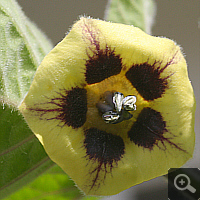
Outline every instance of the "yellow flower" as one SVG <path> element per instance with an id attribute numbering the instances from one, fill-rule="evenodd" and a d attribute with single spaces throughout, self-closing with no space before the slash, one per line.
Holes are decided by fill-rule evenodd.
<path id="1" fill-rule="evenodd" d="M 177 168 L 182 166 L 193 154 L 195 139 L 194 126 L 195 101 L 192 87 L 188 78 L 186 62 L 178 46 L 171 40 L 164 38 L 150 36 L 136 27 L 120 24 L 106 22 L 89 18 L 81 18 L 72 28 L 66 37 L 44 58 L 35 75 L 33 82 L 27 95 L 19 107 L 31 129 L 43 145 L 50 158 L 60 166 L 75 182 L 79 188 L 89 195 L 114 195 L 132 186 L 167 173 L 169 168 Z"/>

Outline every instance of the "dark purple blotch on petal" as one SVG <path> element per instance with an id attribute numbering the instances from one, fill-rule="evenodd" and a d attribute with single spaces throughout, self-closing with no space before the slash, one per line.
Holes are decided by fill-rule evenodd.
<path id="1" fill-rule="evenodd" d="M 161 114 L 158 112 L 148 107 L 142 110 L 139 115 L 136 122 L 133 125 L 128 133 L 128 136 L 132 142 L 133 142 L 137 145 L 146 148 L 152 149 L 158 140 L 162 141 L 164 140 L 163 135 L 167 130 L 166 127 L 166 123 L 163 119 Z"/>
<path id="2" fill-rule="evenodd" d="M 133 64 L 131 68 L 127 71 L 126 76 L 125 74 L 126 77 L 136 89 L 143 98 L 148 101 L 151 101 L 158 98 L 162 97 L 162 96 L 165 92 L 165 91 L 168 87 L 168 80 L 167 80 L 173 73 L 163 78 L 162 79 L 161 74 L 170 65 L 175 63 L 175 59 L 176 53 L 171 60 L 162 68 L 161 69 L 161 65 L 162 61 L 158 62 L 159 61 L 155 61 L 152 65 L 146 62 L 141 64 Z"/>
<path id="3" fill-rule="evenodd" d="M 122 64 L 120 56 L 115 54 L 115 51 L 110 49 L 111 48 L 106 47 L 105 49 L 101 49 L 96 52 L 94 52 L 93 56 L 89 56 L 89 58 L 86 62 L 86 71 L 85 73 L 86 81 L 89 85 L 90 84 L 98 83 L 114 75 L 116 75 L 120 73 L 122 68 Z"/>
<path id="4" fill-rule="evenodd" d="M 187 153 L 184 149 L 182 149 L 180 144 L 176 144 L 170 140 L 175 137 L 175 136 L 170 133 L 167 129 L 166 126 L 166 122 L 163 118 L 160 112 L 148 107 L 145 107 L 140 113 L 136 121 L 128 132 L 128 136 L 130 140 L 131 141 L 137 145 L 137 146 L 149 149 L 149 150 L 153 150 L 154 146 L 156 146 L 163 150 L 166 150 L 166 147 L 165 142 L 171 145 L 171 146 L 184 152 Z M 165 137 L 164 133 L 169 133 L 171 134 L 171 138 L 167 137 Z"/>
<path id="5" fill-rule="evenodd" d="M 109 167 L 109 171 L 111 172 L 114 162 L 116 165 L 118 161 L 120 161 L 123 156 L 125 152 L 125 145 L 123 140 L 120 136 L 114 135 L 98 129 L 96 128 L 91 128 L 86 130 L 85 131 L 85 135 L 84 146 L 86 150 L 86 157 L 93 161 L 98 162 L 98 164 L 96 168 L 90 173 L 92 173 L 96 172 L 95 178 L 94 178 L 92 186 L 91 184 L 91 189 L 93 188 L 97 181 L 98 180 L 100 171 L 103 170 L 106 176 L 107 171 L 107 167 Z M 105 180 L 105 176 L 104 177 Z"/>
<path id="6" fill-rule="evenodd" d="M 101 40 L 105 40 L 102 34 L 98 28 L 92 23 L 91 22 L 87 24 L 85 23 L 83 27 L 83 38 L 87 45 L 86 53 L 88 57 L 85 64 L 86 68 L 85 75 L 85 79 L 88 84 L 93 84 L 98 83 L 114 75 L 116 75 L 120 73 L 122 68 L 122 59 L 119 55 L 115 53 L 115 49 L 108 46 L 105 41 L 103 41 L 104 45 L 100 43 L 100 37 L 101 35 Z"/>
<path id="7" fill-rule="evenodd" d="M 63 109 L 59 116 L 63 121 L 63 122 L 69 126 L 71 126 L 74 128 L 78 128 L 82 126 L 86 122 L 87 106 L 87 94 L 86 89 L 75 87 L 77 88 L 72 88 L 72 90 L 68 91 L 66 91 L 66 96 L 63 96 L 61 107 Z"/>
<path id="8" fill-rule="evenodd" d="M 50 99 L 48 98 L 49 102 L 36 105 L 34 109 L 29 109 L 35 111 L 40 115 L 41 120 L 42 119 L 51 120 L 59 120 L 60 122 L 61 123 L 65 125 L 70 126 L 73 128 L 78 128 L 82 126 L 83 126 L 86 121 L 87 107 L 87 93 L 86 89 L 77 87 L 75 88 L 70 89 L 72 90 L 60 90 L 60 92 L 57 92 L 58 97 Z M 50 113 L 52 113 L 56 116 L 50 118 L 45 115 Z M 51 105 L 55 106 L 50 109 L 46 108 L 44 108 L 48 105 L 48 106 Z M 40 108 L 38 108 L 38 105 L 40 105 Z"/>

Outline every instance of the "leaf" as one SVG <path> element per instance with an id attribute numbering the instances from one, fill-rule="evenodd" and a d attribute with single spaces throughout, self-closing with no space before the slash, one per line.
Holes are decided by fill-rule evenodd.
<path id="1" fill-rule="evenodd" d="M 47 40 L 46 36 L 37 29 L 36 26 L 25 17 L 17 3 L 13 0 L 1 0 L 0 3 L 0 62 L 0 74 L 1 82 L 0 89 L 1 87 L 0 93 L 1 99 L 4 103 L 13 105 L 16 107 L 22 99 L 28 90 L 34 74 L 41 61 L 44 57 L 52 48 L 51 43 Z"/>
<path id="2" fill-rule="evenodd" d="M 92 197 L 87 197 L 83 198 L 76 186 L 75 186 L 73 181 L 61 170 L 61 168 L 56 165 L 34 181 L 6 199 L 4 200 L 14 200 L 19 199 L 28 200 L 26 199 L 33 200 L 55 200 L 53 199 L 60 200 L 70 200 L 74 199 L 79 200 L 77 199 L 88 200 L 95 200 L 98 198 Z"/>
<path id="3" fill-rule="evenodd" d="M 47 169 L 53 165 L 53 162 L 49 159 L 44 150 L 42 146 L 31 132 L 27 125 L 25 123 L 21 115 L 19 115 L 17 111 L 13 111 L 6 105 L 0 108 L 0 125 L 1 129 L 0 140 L 0 198 L 3 198 L 11 193 L 15 191 L 32 180 L 37 176 Z"/>
<path id="4" fill-rule="evenodd" d="M 135 26 L 150 34 L 156 12 L 156 6 L 154 0 L 109 0 L 105 14 L 105 16 L 106 20 L 114 22 L 126 24 Z"/>
<path id="5" fill-rule="evenodd" d="M 42 146 L 28 127 L 23 118 L 18 112 L 16 108 L 27 92 L 29 88 L 35 72 L 43 57 L 49 52 L 52 47 L 52 45 L 41 31 L 31 22 L 26 18 L 15 0 L 1 0 L 0 3 L 0 125 L 1 129 L 0 136 L 0 198 L 3 198 L 21 187 L 52 166 L 53 162 L 49 159 Z"/>

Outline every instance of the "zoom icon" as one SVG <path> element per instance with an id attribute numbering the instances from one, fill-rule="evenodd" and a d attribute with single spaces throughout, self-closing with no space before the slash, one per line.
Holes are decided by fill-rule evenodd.
<path id="1" fill-rule="evenodd" d="M 184 190 L 188 190 L 192 193 L 195 193 L 196 191 L 196 190 L 192 185 L 191 187 L 191 182 L 189 177 L 187 175 L 183 174 L 180 174 L 176 176 L 174 180 L 174 185 L 177 189 L 182 191 Z"/>
<path id="2" fill-rule="evenodd" d="M 171 200 L 200 200 L 200 169 L 196 168 L 171 168 L 168 173 L 168 199 Z"/>

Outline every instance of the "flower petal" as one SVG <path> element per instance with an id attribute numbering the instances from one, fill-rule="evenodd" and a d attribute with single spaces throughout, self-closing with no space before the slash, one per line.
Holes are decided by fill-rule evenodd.
<path id="1" fill-rule="evenodd" d="M 181 167 L 193 154 L 195 138 L 194 126 L 195 101 L 192 87 L 188 78 L 186 62 L 178 46 L 172 40 L 151 36 L 145 33 L 138 28 L 126 25 L 106 22 L 88 18 L 82 18 L 73 25 L 72 29 L 64 39 L 46 56 L 36 72 L 33 82 L 27 95 L 19 107 L 30 127 L 43 145 L 51 159 L 59 165 L 75 182 L 86 194 L 95 195 L 111 195 L 116 194 L 132 186 L 167 173 L 169 168 Z M 111 113 L 108 109 L 114 109 L 112 98 L 113 92 L 119 92 L 126 96 L 135 96 L 135 109 L 129 111 L 118 110 L 119 116 L 123 111 L 128 117 L 116 124 L 110 124 L 103 122 L 101 110 Z"/>

